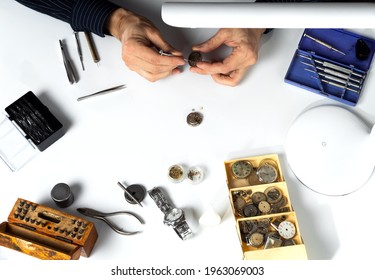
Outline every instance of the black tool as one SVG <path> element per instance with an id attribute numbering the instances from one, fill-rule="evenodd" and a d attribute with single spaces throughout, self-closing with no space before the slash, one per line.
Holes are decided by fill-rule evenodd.
<path id="1" fill-rule="evenodd" d="M 370 53 L 370 49 L 366 43 L 363 39 L 358 39 L 356 45 L 355 44 L 356 55 L 357 59 L 361 60 L 365 60 L 369 57 Z"/>

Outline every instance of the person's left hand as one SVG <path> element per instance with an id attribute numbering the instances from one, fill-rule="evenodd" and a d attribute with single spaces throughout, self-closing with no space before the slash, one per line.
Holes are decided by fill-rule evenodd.
<path id="1" fill-rule="evenodd" d="M 213 51 L 222 45 L 225 45 L 232 48 L 231 54 L 222 61 L 212 62 L 198 62 L 195 67 L 191 67 L 190 71 L 194 73 L 209 75 L 218 83 L 230 86 L 236 86 L 242 80 L 250 66 L 255 64 L 257 61 L 261 35 L 264 33 L 265 29 L 255 29 L 237 28 L 233 29 L 227 28 L 222 28 L 215 35 L 205 42 L 199 45 L 193 46 L 193 50 L 205 53 Z"/>

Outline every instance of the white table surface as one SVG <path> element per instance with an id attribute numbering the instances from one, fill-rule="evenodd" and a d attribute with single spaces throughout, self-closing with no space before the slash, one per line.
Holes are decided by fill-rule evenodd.
<path id="1" fill-rule="evenodd" d="M 81 69 L 71 28 L 68 24 L 35 12 L 12 1 L 0 1 L 0 25 L 2 29 L 0 49 L 0 69 L 1 85 L 0 108 L 4 108 L 28 91 L 32 90 L 66 127 L 65 135 L 17 172 L 11 172 L 5 164 L 0 163 L 0 221 L 5 221 L 16 200 L 20 197 L 40 204 L 55 207 L 49 195 L 52 187 L 59 182 L 65 182 L 72 187 L 75 197 L 73 205 L 63 211 L 79 216 L 75 209 L 79 207 L 90 207 L 105 212 L 121 210 L 133 211 L 142 217 L 146 223 L 141 234 L 133 236 L 122 236 L 115 233 L 103 222 L 89 219 L 95 222 L 99 237 L 91 256 L 87 258 L 81 257 L 79 261 L 104 260 L 157 260 L 174 261 L 177 255 L 182 261 L 204 262 L 208 261 L 232 262 L 243 259 L 228 198 L 224 161 L 235 158 L 272 153 L 280 154 L 283 171 L 309 259 L 324 260 L 374 259 L 375 246 L 370 232 L 375 194 L 375 176 L 363 187 L 354 193 L 343 197 L 328 197 L 314 193 L 299 182 L 288 167 L 283 147 L 287 131 L 295 118 L 308 107 L 321 104 L 340 104 L 331 100 L 285 83 L 283 79 L 303 31 L 302 29 L 277 29 L 264 36 L 258 62 L 248 73 L 243 82 L 235 88 L 218 85 L 209 77 L 190 73 L 186 65 L 182 74 L 153 83 L 147 81 L 125 67 L 121 59 L 120 44 L 115 38 L 93 36 L 101 59 L 99 66 L 93 64 L 84 36 L 80 33 L 86 71 Z M 123 192 L 117 185 L 118 180 L 129 184 L 141 183 L 148 189 L 157 186 L 165 188 L 175 205 L 185 209 L 188 222 L 194 233 L 193 239 L 181 241 L 172 229 L 163 225 L 163 215 L 148 195 L 143 202 L 143 207 L 128 204 L 124 199 Z M 204 41 L 217 30 L 199 29 L 179 29 L 165 25 L 160 18 L 160 2 L 154 1 L 147 6 L 145 15 L 151 18 L 172 44 L 188 55 L 192 45 Z M 199 165 L 205 169 L 205 180 L 197 185 L 191 185 L 186 181 L 176 185 L 167 179 L 167 167 L 177 163 L 187 166 Z M 350 108 L 370 123 L 375 123 L 375 72 L 369 71 L 366 86 L 356 107 Z M 64 39 L 79 76 L 79 83 L 72 85 L 68 83 L 58 45 L 58 39 Z M 210 203 L 222 216 L 222 224 L 209 228 L 201 227 L 197 221 Z M 125 90 L 78 102 L 76 97 L 124 83 L 128 86 Z M 191 110 L 201 108 L 204 115 L 204 121 L 198 128 L 186 125 L 186 116 Z M 0 260 L 35 259 L 0 246 Z M 357 29 L 356 32 L 375 39 L 375 29 Z M 134 1 L 127 1 L 137 11 L 144 9 Z"/>

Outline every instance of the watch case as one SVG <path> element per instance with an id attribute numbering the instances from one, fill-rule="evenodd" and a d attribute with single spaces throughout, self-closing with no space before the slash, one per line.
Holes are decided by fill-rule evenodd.
<path id="1" fill-rule="evenodd" d="M 288 69 L 284 79 L 285 82 L 304 89 L 354 107 L 359 100 L 365 85 L 367 75 L 371 65 L 375 50 L 375 40 L 365 37 L 343 29 L 305 29 Z M 321 61 L 331 63 L 355 72 L 355 74 L 350 74 L 346 81 L 353 84 L 352 86 L 343 84 L 334 80 L 325 78 L 331 74 L 327 72 L 322 72 L 319 68 L 332 69 L 314 61 Z M 368 56 L 364 59 L 357 58 L 356 51 L 356 44 L 361 38 L 369 49 Z M 345 55 L 324 46 L 309 38 L 305 34 L 310 36 L 330 45 L 336 49 L 343 52 Z M 338 84 L 347 88 L 337 87 L 331 83 Z M 363 76 L 363 78 L 359 78 L 356 74 Z M 333 69 L 334 71 L 342 72 L 337 70 Z M 320 72 L 320 75 L 315 72 Z"/>
<path id="2" fill-rule="evenodd" d="M 236 225 L 236 228 L 244 258 L 246 260 L 273 260 L 277 259 L 282 260 L 304 260 L 308 259 L 306 249 L 300 231 L 296 214 L 293 209 L 286 182 L 284 180 L 279 158 L 277 154 L 269 154 L 265 155 L 261 155 L 235 159 L 225 161 L 224 164 L 226 172 L 226 178 L 229 194 L 229 198 Z M 296 227 L 296 234 L 293 240 L 293 245 L 274 248 L 269 248 L 265 249 L 265 243 L 258 247 L 252 246 L 247 243 L 241 231 L 241 224 L 245 222 L 258 222 L 262 220 L 274 220 L 276 219 L 285 219 L 294 223 Z M 281 207 L 267 213 L 258 212 L 258 213 L 248 217 L 241 215 L 236 207 L 235 200 L 236 195 L 240 192 L 246 192 L 250 194 L 259 193 L 266 193 L 266 189 L 275 188 L 285 197 L 285 202 Z M 231 172 L 231 167 L 233 163 L 239 160 L 248 160 L 253 166 L 255 170 L 264 159 L 271 159 L 276 163 L 278 171 L 278 178 L 276 182 L 267 184 L 263 184 L 255 178 L 241 179 L 236 179 Z M 269 234 L 277 232 L 270 226 L 269 226 Z M 250 204 L 254 203 L 253 198 L 246 202 Z M 257 172 L 251 172 L 254 174 Z"/>
<path id="3" fill-rule="evenodd" d="M 0 116 L 0 157 L 9 168 L 13 171 L 18 170 L 36 155 L 46 149 L 64 135 L 63 126 L 44 104 L 41 102 L 33 92 L 29 91 L 11 104 L 5 108 L 5 113 Z"/>

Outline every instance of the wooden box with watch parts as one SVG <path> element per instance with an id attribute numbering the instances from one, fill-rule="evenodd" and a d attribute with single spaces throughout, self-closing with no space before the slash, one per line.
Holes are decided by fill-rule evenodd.
<path id="1" fill-rule="evenodd" d="M 243 253 L 244 259 L 307 259 L 307 255 L 304 243 L 301 237 L 296 214 L 293 209 L 288 191 L 287 185 L 283 177 L 279 159 L 277 154 L 266 155 L 235 159 L 224 162 L 226 173 L 230 202 L 236 223 L 236 227 L 241 246 Z"/>
<path id="2" fill-rule="evenodd" d="M 97 239 L 98 235 L 94 224 L 81 218 L 41 205 L 19 198 L 16 202 L 8 217 L 8 222 L 4 222 L 0 224 L 0 245 L 23 253 L 44 260 L 74 260 L 78 259 L 82 256 L 89 257 Z"/>

